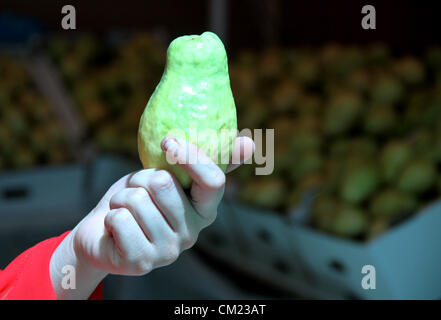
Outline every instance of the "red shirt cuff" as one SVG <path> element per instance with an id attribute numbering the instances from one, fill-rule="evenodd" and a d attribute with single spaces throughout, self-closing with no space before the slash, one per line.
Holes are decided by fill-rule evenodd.
<path id="1" fill-rule="evenodd" d="M 56 296 L 52 286 L 49 269 L 50 261 L 53 253 L 58 246 L 71 231 L 67 231 L 60 236 L 48 239 L 26 250 L 15 259 L 2 271 L 0 271 L 0 299 L 17 300 L 56 300 Z M 102 299 L 102 281 L 89 298 L 89 300 L 98 300 Z"/>

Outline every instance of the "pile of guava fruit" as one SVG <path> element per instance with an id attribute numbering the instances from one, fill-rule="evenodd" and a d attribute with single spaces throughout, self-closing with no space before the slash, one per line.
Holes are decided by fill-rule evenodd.
<path id="1" fill-rule="evenodd" d="M 357 47 L 331 44 L 316 48 L 268 49 L 262 52 L 242 51 L 234 57 L 230 66 L 231 82 L 238 112 L 238 124 L 240 128 L 275 128 L 275 166 L 273 175 L 256 177 L 253 165 L 246 165 L 233 174 L 239 183 L 239 198 L 254 206 L 285 214 L 310 197 L 314 197 L 310 214 L 311 225 L 320 230 L 341 237 L 363 240 L 375 237 L 409 216 L 415 214 L 441 196 L 441 47 L 431 47 L 416 55 L 394 53 L 386 46 L 378 44 Z"/>
<path id="2" fill-rule="evenodd" d="M 36 88 L 23 61 L 4 55 L 0 55 L 0 172 L 6 170 L 28 168 L 43 165 L 66 163 L 72 159 L 71 153 L 66 143 L 66 135 L 53 112 L 52 108 Z"/>
<path id="3" fill-rule="evenodd" d="M 160 79 L 165 65 L 166 48 L 162 46 L 147 33 L 139 32 L 115 45 L 106 39 L 94 34 L 81 34 L 73 38 L 69 38 L 63 35 L 54 35 L 47 41 L 46 52 L 57 67 L 68 90 L 88 130 L 88 137 L 93 140 L 101 151 L 121 154 L 135 158 L 137 157 L 137 133 L 139 120 L 149 98 Z"/>

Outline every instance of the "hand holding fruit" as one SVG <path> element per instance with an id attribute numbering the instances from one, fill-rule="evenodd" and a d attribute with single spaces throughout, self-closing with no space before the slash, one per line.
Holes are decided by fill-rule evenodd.
<path id="1" fill-rule="evenodd" d="M 177 179 L 166 170 L 146 169 L 128 175 L 122 178 L 111 187 L 98 204 L 63 241 L 52 256 L 50 268 L 51 277 L 57 298 L 87 298 L 99 283 L 108 273 L 128 275 L 143 275 L 156 268 L 167 265 L 176 260 L 181 252 L 189 248 L 195 243 L 200 231 L 215 220 L 218 205 L 224 193 L 225 174 L 202 150 L 181 140 L 166 137 L 161 144 L 163 151 L 177 160 L 193 180 L 189 197 L 187 197 Z M 251 157 L 254 147 L 252 140 L 244 137 L 236 138 L 233 148 L 233 159 L 238 159 L 242 162 Z M 75 267 L 77 280 L 76 290 L 65 290 L 61 288 L 62 275 L 61 270 L 64 265 L 71 265 Z M 197 152 L 197 163 L 186 163 L 181 160 L 188 156 L 188 152 Z M 235 165 L 229 165 L 227 172 L 233 169 Z"/>

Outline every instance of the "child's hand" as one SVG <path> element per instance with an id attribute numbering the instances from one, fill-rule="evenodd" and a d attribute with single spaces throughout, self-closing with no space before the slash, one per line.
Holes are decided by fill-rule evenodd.
<path id="1" fill-rule="evenodd" d="M 215 220 L 218 205 L 224 193 L 225 175 L 221 169 L 208 158 L 202 151 L 187 143 L 166 137 L 162 145 L 164 152 L 175 158 L 193 179 L 193 184 L 188 198 L 176 178 L 165 170 L 147 169 L 123 177 L 111 187 L 93 211 L 83 219 L 80 223 L 64 241 L 67 245 L 58 247 L 51 261 L 51 276 L 57 296 L 61 298 L 87 298 L 96 286 L 108 273 L 130 275 L 143 275 L 158 267 L 170 264 L 177 259 L 180 253 L 194 245 L 200 231 Z M 60 271 L 63 263 L 70 264 L 68 255 L 77 269 L 77 289 L 81 290 L 80 285 L 84 285 L 84 294 L 77 293 L 68 297 L 57 281 L 61 276 Z M 251 157 L 254 147 L 250 138 L 236 138 L 232 157 L 244 161 Z M 182 159 L 186 159 L 188 152 L 198 152 L 198 164 L 185 164 Z M 234 165 L 230 165 L 228 171 L 232 169 Z"/>

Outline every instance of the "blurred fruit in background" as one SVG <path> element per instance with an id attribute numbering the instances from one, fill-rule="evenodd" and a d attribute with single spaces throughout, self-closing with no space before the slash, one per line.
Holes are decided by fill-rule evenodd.
<path id="1" fill-rule="evenodd" d="M 354 92 L 346 91 L 348 92 L 342 91 L 329 98 L 329 103 L 326 107 L 323 126 L 324 128 L 324 132 L 329 135 L 335 135 L 347 133 L 354 126 L 361 116 L 363 108 L 361 98 Z"/>
<path id="2" fill-rule="evenodd" d="M 243 73 L 248 75 L 239 86 L 232 76 L 233 91 L 240 106 L 238 110 L 240 127 L 254 127 L 275 128 L 275 170 L 271 176 L 257 176 L 239 171 L 233 173 L 248 195 L 239 198 L 256 207 L 265 207 L 257 198 L 262 197 L 264 203 L 271 202 L 255 190 L 267 179 L 269 187 L 276 176 L 284 182 L 285 199 L 274 196 L 274 204 L 267 207 L 285 214 L 298 204 L 312 191 L 317 193 L 311 212 L 311 224 L 317 229 L 342 237 L 360 240 L 370 239 L 383 233 L 401 218 L 415 213 L 441 195 L 441 129 L 440 85 L 441 80 L 441 49 L 430 47 L 423 56 L 393 56 L 388 47 L 382 44 L 375 44 L 365 47 L 344 46 L 331 43 L 321 48 L 273 49 L 263 54 L 265 66 L 262 70 L 251 64 L 263 56 L 259 53 L 247 53 L 248 65 L 242 63 Z M 241 61 L 232 59 L 231 68 L 235 71 Z M 262 103 L 252 103 L 256 99 Z"/>
<path id="3" fill-rule="evenodd" d="M 393 189 L 387 189 L 382 191 L 374 196 L 370 204 L 370 210 L 373 216 L 376 217 L 393 218 L 401 214 L 406 214 L 410 213 L 417 208 L 417 202 L 416 198 L 412 194 Z"/>
<path id="4" fill-rule="evenodd" d="M 72 160 L 72 154 L 66 142 L 66 134 L 57 119 L 50 105 L 37 90 L 22 60 L 12 58 L 8 56 L 0 56 L 0 76 L 2 80 L 0 84 L 0 155 L 1 163 L 0 167 L 4 170 L 29 168 L 35 166 L 64 163 Z"/>
<path id="5" fill-rule="evenodd" d="M 341 198 L 347 202 L 353 204 L 360 204 L 373 194 L 379 184 L 379 172 L 375 165 L 371 161 L 367 162 L 359 162 L 355 161 L 348 164 L 343 173 L 339 193 Z"/>
<path id="6" fill-rule="evenodd" d="M 262 208 L 275 210 L 280 208 L 283 204 L 285 200 L 286 196 L 286 188 L 282 179 L 274 177 L 270 178 L 262 179 L 255 179 L 249 183 L 246 184 L 240 191 L 239 198 L 243 201 L 247 202 Z"/>
<path id="7" fill-rule="evenodd" d="M 348 205 L 342 205 L 340 209 L 339 207 L 335 216 L 333 217 L 331 225 L 331 232 L 337 235 L 347 237 L 357 237 L 363 234 L 367 230 L 368 222 L 368 218 L 365 212 L 361 208 Z"/>
<path id="8" fill-rule="evenodd" d="M 393 66 L 394 70 L 402 82 L 406 85 L 413 86 L 421 84 L 424 80 L 425 76 L 425 70 L 422 64 L 419 60 L 414 57 L 405 57 L 398 60 Z"/>
<path id="9" fill-rule="evenodd" d="M 381 171 L 383 176 L 384 181 L 389 183 L 395 180 L 406 164 L 410 160 L 412 153 L 411 146 L 407 143 L 402 141 L 396 140 L 390 140 L 384 147 L 380 156 Z"/>
<path id="10" fill-rule="evenodd" d="M 424 159 L 417 159 L 410 162 L 404 169 L 400 177 L 399 177 L 397 185 L 400 190 L 407 192 L 418 194 L 426 191 L 433 186 L 436 179 L 437 172 L 436 168 L 430 160 Z"/>
<path id="11" fill-rule="evenodd" d="M 61 74 L 88 128 L 89 136 L 97 145 L 101 151 L 117 153 L 134 157 L 137 153 L 137 132 L 139 120 L 146 103 L 161 76 L 165 62 L 165 49 L 156 42 L 149 33 L 141 32 L 134 34 L 120 44 L 115 45 L 95 35 L 84 34 L 74 38 L 63 38 L 56 36 L 48 40 L 46 48 L 49 55 L 59 68 Z"/>
<path id="12" fill-rule="evenodd" d="M 381 74 L 376 75 L 371 85 L 371 100 L 373 103 L 384 104 L 395 104 L 399 102 L 403 98 L 404 90 L 402 83 L 391 74 L 379 73 Z"/>

